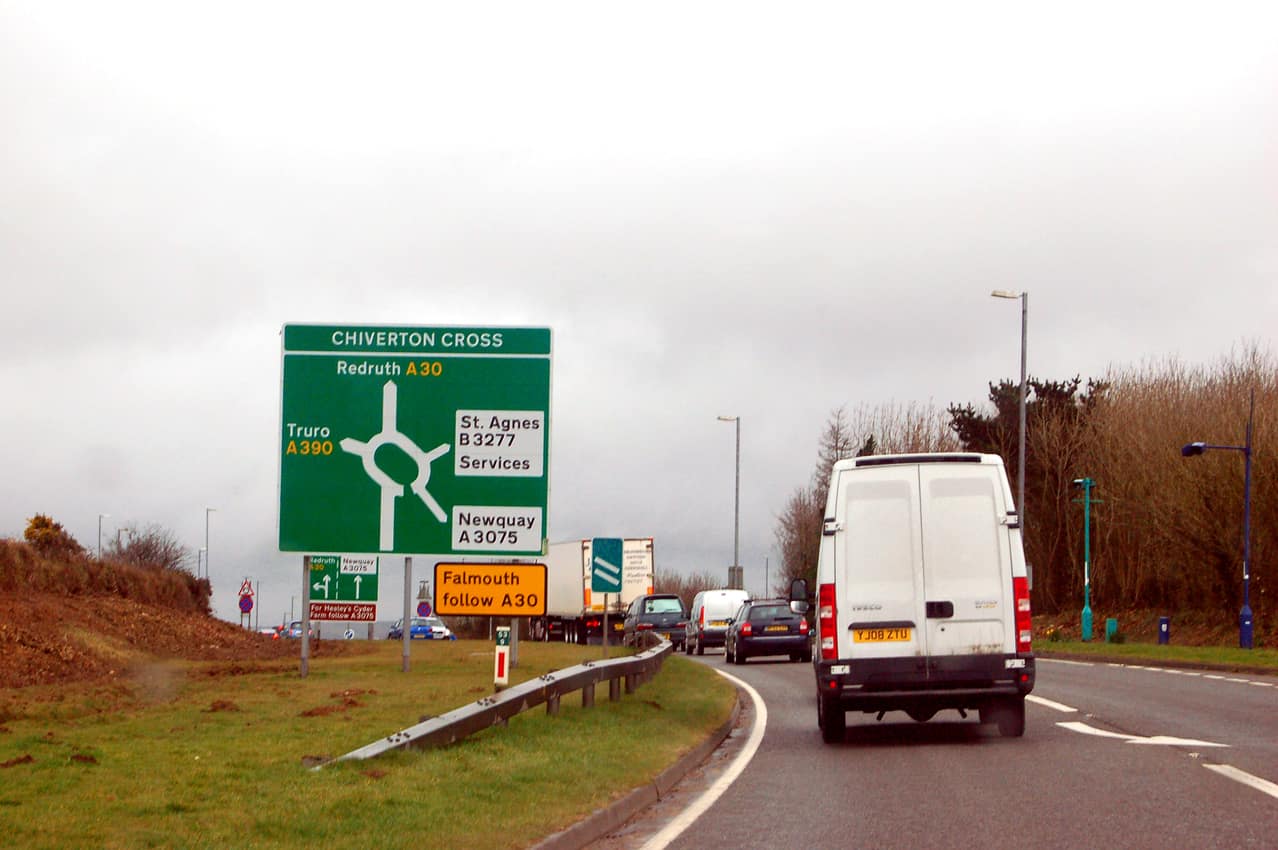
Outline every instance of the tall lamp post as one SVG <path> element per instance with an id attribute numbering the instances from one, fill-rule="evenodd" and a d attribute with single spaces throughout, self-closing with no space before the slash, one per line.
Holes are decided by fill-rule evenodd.
<path id="1" fill-rule="evenodd" d="M 739 503 L 740 481 L 740 416 L 717 416 L 720 421 L 735 423 L 735 475 L 734 498 L 734 545 L 733 564 L 730 570 L 729 586 L 733 588 L 739 588 L 743 586 L 743 581 L 741 581 L 739 557 Z"/>
<path id="2" fill-rule="evenodd" d="M 206 516 L 205 541 L 205 545 L 204 549 L 205 553 L 204 563 L 205 567 L 205 578 L 210 578 L 209 573 L 209 564 L 210 560 L 209 547 L 209 514 L 217 509 L 210 507 L 205 507 Z"/>
<path id="3" fill-rule="evenodd" d="M 102 520 L 111 516 L 109 513 L 98 513 L 98 536 L 97 555 L 99 561 L 102 557 Z"/>
<path id="4" fill-rule="evenodd" d="M 1228 450 L 1241 452 L 1244 457 L 1244 510 L 1243 533 L 1243 602 L 1239 617 L 1239 648 L 1253 649 L 1253 633 L 1252 612 L 1249 605 L 1250 523 L 1250 490 L 1253 424 L 1254 414 L 1254 389 L 1252 389 L 1245 445 L 1241 446 L 1209 444 L 1205 442 L 1194 442 L 1184 445 L 1181 450 L 1182 456 L 1189 457 L 1203 454 L 1208 450 Z"/>
<path id="5" fill-rule="evenodd" d="M 1026 374 L 1028 293 L 1023 291 L 993 290 L 990 296 L 999 298 L 1020 300 L 1022 310 L 1019 403 L 1018 456 L 1018 468 L 1017 475 L 1018 483 L 1017 502 L 1018 518 L 1023 540 L 1026 532 L 1025 478 L 1027 381 Z"/>
<path id="6" fill-rule="evenodd" d="M 1083 642 L 1092 640 L 1093 620 L 1093 613 L 1090 607 L 1090 508 L 1093 501 L 1091 497 L 1091 491 L 1095 484 L 1091 478 L 1083 478 L 1073 480 L 1073 485 L 1082 488 L 1084 492 L 1082 502 L 1084 506 L 1084 603 L 1081 618 L 1081 635 Z"/>

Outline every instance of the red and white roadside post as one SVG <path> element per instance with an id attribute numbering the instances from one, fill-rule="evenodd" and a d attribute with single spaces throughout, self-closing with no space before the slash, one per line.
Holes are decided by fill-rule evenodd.
<path id="1" fill-rule="evenodd" d="M 511 629 L 507 626 L 498 626 L 495 630 L 495 656 L 494 679 L 495 691 L 499 691 L 508 686 L 510 662 L 510 641 Z"/>

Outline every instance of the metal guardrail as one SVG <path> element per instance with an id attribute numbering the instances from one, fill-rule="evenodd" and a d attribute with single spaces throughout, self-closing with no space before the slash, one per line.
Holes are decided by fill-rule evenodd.
<path id="1" fill-rule="evenodd" d="M 672 651 L 672 644 L 662 639 L 659 644 L 633 656 L 590 662 L 550 673 L 511 687 L 462 707 L 429 719 L 338 757 L 332 761 L 372 758 L 394 749 L 447 746 L 471 734 L 496 725 L 505 725 L 510 717 L 545 703 L 549 715 L 557 715 L 562 696 L 581 691 L 583 708 L 594 706 L 596 685 L 608 681 L 610 702 L 620 701 L 623 691 L 629 695 L 659 671 L 664 660 Z"/>

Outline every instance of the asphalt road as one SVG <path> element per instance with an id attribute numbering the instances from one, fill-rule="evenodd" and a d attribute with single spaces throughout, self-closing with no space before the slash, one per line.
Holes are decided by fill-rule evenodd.
<path id="1" fill-rule="evenodd" d="M 872 715 L 848 714 L 848 733 L 842 745 L 823 745 L 817 725 L 811 666 L 764 660 L 729 666 L 718 653 L 697 659 L 750 683 L 766 704 L 766 730 L 747 766 L 707 810 L 673 840 L 653 843 L 729 769 L 736 755 L 746 749 L 752 711 L 716 755 L 669 797 L 596 846 L 609 850 L 662 846 L 703 850 L 707 847 L 890 848 L 970 847 L 1010 841 L 1022 846 L 1076 848 L 1278 847 L 1278 677 L 1155 670 L 1098 663 L 1083 664 L 1041 659 L 1023 739 L 1000 738 L 996 729 L 949 710 L 922 724 L 894 711 L 878 723 Z"/>

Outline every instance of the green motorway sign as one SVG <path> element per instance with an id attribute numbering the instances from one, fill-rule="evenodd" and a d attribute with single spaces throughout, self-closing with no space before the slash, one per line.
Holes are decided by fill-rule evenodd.
<path id="1" fill-rule="evenodd" d="M 282 329 L 282 393 L 279 441 L 279 548 L 289 552 L 354 552 L 392 554 L 540 554 L 546 527 L 550 409 L 551 332 L 549 328 L 291 325 Z"/>

